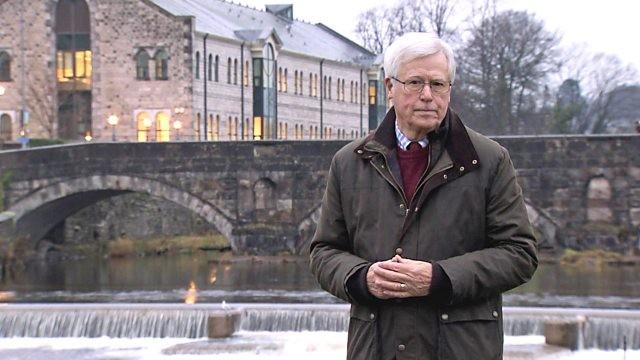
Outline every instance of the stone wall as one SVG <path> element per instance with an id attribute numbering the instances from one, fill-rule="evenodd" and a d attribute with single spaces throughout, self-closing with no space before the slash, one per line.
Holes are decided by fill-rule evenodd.
<path id="1" fill-rule="evenodd" d="M 86 208 L 66 219 L 63 231 L 63 242 L 72 244 L 91 243 L 113 240 L 119 238 L 138 239 L 168 237 L 187 235 L 201 235 L 218 232 L 214 227 L 188 209 L 167 201 L 152 197 L 146 194 L 134 193 L 120 195 L 106 199 Z"/>
<path id="2" fill-rule="evenodd" d="M 302 251 L 312 236 L 331 158 L 346 141 L 264 141 L 260 142 L 238 142 L 117 144 L 103 143 L 0 152 L 0 171 L 11 171 L 13 176 L 6 193 L 9 209 L 26 218 L 31 217 L 31 227 L 44 228 L 70 208 L 90 206 L 91 199 L 100 200 L 129 191 L 142 192 L 176 203 L 207 220 L 231 241 L 234 250 L 254 252 Z M 541 237 L 541 247 L 586 249 L 603 248 L 619 251 L 630 251 L 637 247 L 640 224 L 640 136 L 579 136 L 501 137 L 495 139 L 508 149 L 519 175 L 531 217 Z M 77 198 L 72 194 L 86 194 Z"/>

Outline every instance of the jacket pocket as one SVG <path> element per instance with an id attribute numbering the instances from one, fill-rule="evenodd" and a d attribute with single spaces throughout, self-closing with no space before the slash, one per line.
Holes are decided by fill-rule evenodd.
<path id="1" fill-rule="evenodd" d="M 377 324 L 377 312 L 374 308 L 362 305 L 352 304 L 350 311 L 349 329 L 347 347 L 347 359 L 361 359 L 366 360 L 378 358 Z"/>
<path id="2" fill-rule="evenodd" d="M 442 309 L 440 314 L 439 359 L 467 359 L 472 358 L 481 360 L 488 359 L 502 359 L 503 345 L 502 314 L 501 307 L 497 305 L 499 301 L 488 301 Z"/>

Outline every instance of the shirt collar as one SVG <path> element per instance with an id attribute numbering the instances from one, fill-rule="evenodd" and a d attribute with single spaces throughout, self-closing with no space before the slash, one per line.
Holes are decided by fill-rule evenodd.
<path id="1" fill-rule="evenodd" d="M 407 150 L 407 148 L 412 141 L 404 135 L 398 126 L 397 120 L 396 119 L 395 126 L 395 131 L 396 135 L 397 143 L 403 150 Z M 427 147 L 429 142 L 427 137 L 425 136 L 424 138 L 418 141 L 418 142 L 421 146 L 423 148 Z"/>

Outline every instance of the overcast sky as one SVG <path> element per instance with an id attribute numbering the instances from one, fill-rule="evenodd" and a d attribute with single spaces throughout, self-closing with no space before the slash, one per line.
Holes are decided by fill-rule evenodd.
<path id="1" fill-rule="evenodd" d="M 617 55 L 624 63 L 633 65 L 640 72 L 640 47 L 637 38 L 640 33 L 640 0 L 501 0 L 501 7 L 533 12 L 537 18 L 544 20 L 548 30 L 557 32 L 563 37 L 562 45 L 585 44 L 590 52 L 604 52 Z M 354 30 L 358 14 L 376 6 L 394 4 L 395 0 L 325 0 L 321 1 L 303 0 L 278 0 L 274 1 L 256 0 L 235 0 L 243 4 L 263 10 L 266 3 L 294 3 L 294 18 L 313 23 L 321 22 L 355 41 L 360 42 Z"/>

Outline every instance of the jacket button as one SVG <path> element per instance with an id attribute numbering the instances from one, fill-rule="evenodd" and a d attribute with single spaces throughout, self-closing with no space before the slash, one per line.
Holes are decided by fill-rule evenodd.
<path id="1" fill-rule="evenodd" d="M 448 176 L 445 174 L 444 176 L 443 174 L 443 178 L 446 180 Z"/>
<path id="2" fill-rule="evenodd" d="M 449 317 L 448 314 L 445 313 L 441 315 L 441 319 L 446 321 L 446 319 L 447 321 Z"/>
<path id="3" fill-rule="evenodd" d="M 363 150 L 359 149 L 357 151 L 358 154 L 363 154 Z"/>
<path id="4" fill-rule="evenodd" d="M 500 315 L 499 314 L 497 311 L 493 311 L 492 315 L 494 315 L 492 316 L 496 318 Z"/>
<path id="5" fill-rule="evenodd" d="M 403 204 L 401 204 L 399 205 L 400 209 L 404 210 L 405 209 L 405 205 Z"/>
<path id="6" fill-rule="evenodd" d="M 403 249 L 399 247 L 400 248 L 396 248 L 395 253 L 396 254 L 398 255 L 402 255 L 403 251 Z"/>
<path id="7" fill-rule="evenodd" d="M 404 351 L 406 348 L 407 347 L 403 344 L 401 344 L 397 346 L 399 352 L 400 351 Z"/>
<path id="8" fill-rule="evenodd" d="M 462 172 L 466 169 L 462 166 L 459 168 L 460 172 Z"/>
<path id="9" fill-rule="evenodd" d="M 472 163 L 472 164 L 476 165 L 478 161 L 477 160 L 473 160 Z"/>
<path id="10" fill-rule="evenodd" d="M 374 320 L 375 318 L 375 314 L 374 313 L 370 313 L 369 317 L 370 317 L 371 320 Z"/>

